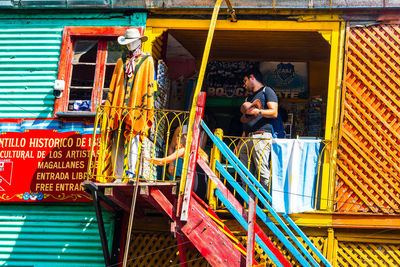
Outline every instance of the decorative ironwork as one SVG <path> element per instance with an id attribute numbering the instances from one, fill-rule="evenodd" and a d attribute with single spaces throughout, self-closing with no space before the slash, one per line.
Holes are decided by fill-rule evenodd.
<path id="1" fill-rule="evenodd" d="M 126 127 L 125 123 L 119 123 L 117 127 L 114 127 L 114 121 L 111 114 L 122 114 L 120 121 L 124 121 L 130 115 L 132 110 L 135 110 L 136 114 L 141 114 L 148 111 L 145 109 L 99 106 L 96 116 L 95 129 L 100 129 L 98 141 L 91 149 L 90 164 L 88 171 L 88 179 L 94 179 L 98 182 L 114 182 L 119 180 L 126 183 L 138 173 L 140 179 L 151 181 L 177 181 L 177 173 L 179 168 L 176 163 L 173 168 L 169 169 L 170 164 L 167 160 L 161 161 L 169 155 L 168 150 L 170 143 L 175 131 L 177 131 L 175 135 L 177 139 L 175 144 L 179 147 L 185 145 L 181 140 L 185 134 L 183 127 L 187 122 L 188 116 L 188 112 L 183 111 L 161 110 L 152 110 L 153 118 L 153 123 L 151 128 L 144 132 L 137 133 L 133 132 L 133 128 Z M 136 144 L 133 144 L 133 139 L 136 139 Z M 137 118 L 133 118 L 133 125 Z"/>

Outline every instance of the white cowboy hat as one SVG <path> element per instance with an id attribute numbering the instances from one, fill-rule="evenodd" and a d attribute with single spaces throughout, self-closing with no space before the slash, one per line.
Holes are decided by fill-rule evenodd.
<path id="1" fill-rule="evenodd" d="M 131 29 L 127 29 L 125 35 L 126 36 L 119 36 L 118 38 L 118 42 L 119 44 L 124 45 L 128 44 L 139 39 L 143 42 L 147 41 L 148 39 L 148 37 L 143 35 L 142 37 L 138 29 L 134 28 Z"/>

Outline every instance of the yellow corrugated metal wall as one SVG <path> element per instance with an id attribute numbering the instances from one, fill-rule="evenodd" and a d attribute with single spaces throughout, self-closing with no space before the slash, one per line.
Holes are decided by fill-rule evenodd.
<path id="1" fill-rule="evenodd" d="M 400 29 L 399 25 L 378 25 L 380 26 L 358 27 L 348 28 L 347 33 L 346 56 L 343 99 L 343 109 L 338 154 L 338 165 L 336 179 L 335 212 L 366 212 L 391 214 L 400 212 L 400 89 Z"/>

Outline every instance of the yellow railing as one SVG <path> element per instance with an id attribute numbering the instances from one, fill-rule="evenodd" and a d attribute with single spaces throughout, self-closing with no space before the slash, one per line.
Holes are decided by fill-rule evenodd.
<path id="1" fill-rule="evenodd" d="M 183 154 L 177 155 L 177 149 L 185 147 L 185 132 L 183 132 L 183 126 L 188 124 L 189 113 L 185 111 L 167 110 L 155 110 L 100 106 L 97 110 L 94 129 L 98 129 L 93 138 L 98 141 L 92 143 L 87 174 L 88 179 L 102 183 L 126 183 L 138 176 L 143 181 L 159 181 L 172 182 L 179 181 L 183 171 L 182 163 Z M 250 143 L 251 138 L 224 136 L 222 129 L 216 129 L 214 134 L 221 138 L 239 158 L 240 152 L 247 154 L 248 160 L 245 164 L 249 170 L 254 149 L 253 144 L 257 145 L 260 140 Z M 220 161 L 236 180 L 241 181 L 238 174 L 221 155 L 218 149 L 214 144 L 210 157 L 210 167 L 217 173 L 215 169 L 215 160 Z M 132 115 L 131 111 L 136 111 L 136 114 L 141 114 L 140 119 L 143 119 L 144 114 L 151 114 L 150 118 L 145 118 L 149 126 L 137 134 L 134 129 L 135 119 L 130 119 L 130 126 L 126 125 L 127 118 Z M 214 188 L 213 184 L 209 182 L 207 196 L 211 208 L 217 209 L 221 207 L 213 194 Z M 315 192 L 319 192 L 320 180 L 320 167 L 322 163 L 324 150 L 330 146 L 322 140 L 325 145 L 318 155 L 318 177 Z M 259 165 L 259 171 L 253 174 L 260 181 L 261 174 Z M 268 141 L 263 149 L 271 149 Z M 115 114 L 119 114 L 118 122 L 114 121 Z M 270 193 L 271 178 L 268 190 Z M 170 160 L 165 160 L 168 155 Z"/>
<path id="2" fill-rule="evenodd" d="M 151 110 L 147 109 L 114 107 L 106 106 L 99 106 L 96 113 L 94 129 L 98 130 L 93 134 L 97 141 L 92 143 L 87 174 L 87 178 L 97 182 L 106 183 L 125 183 L 133 179 L 138 175 L 141 180 L 150 181 L 177 181 L 176 175 L 180 171 L 176 163 L 174 168 L 169 168 L 169 164 L 164 160 L 168 155 L 168 148 L 170 148 L 170 153 L 175 151 L 176 147 L 182 147 L 184 143 L 182 128 L 188 121 L 189 113 L 185 111 L 167 110 Z M 169 146 L 175 130 L 176 145 L 173 148 Z M 144 125 L 139 132 L 136 126 L 140 124 Z"/>
<path id="3" fill-rule="evenodd" d="M 258 160 L 259 163 L 258 168 L 251 168 L 253 154 L 255 150 L 255 146 L 259 146 L 263 140 L 269 142 L 263 142 L 262 151 L 271 151 L 271 139 L 259 138 L 253 139 L 249 137 L 224 136 L 222 129 L 216 129 L 215 135 L 222 139 L 240 160 L 240 154 L 243 153 L 247 159 L 247 162 L 242 162 L 252 173 L 260 183 L 262 173 L 261 172 L 261 166 L 262 160 Z M 210 166 L 213 171 L 218 174 L 218 172 L 215 168 L 215 160 L 218 160 L 235 179 L 240 184 L 242 183 L 239 175 L 235 170 L 221 154 L 215 144 L 213 145 L 210 161 Z M 330 142 L 325 140 L 320 140 L 323 145 L 318 154 L 318 167 L 314 202 L 314 206 L 317 207 L 317 203 L 320 201 L 318 193 L 320 191 L 321 181 L 321 166 L 323 162 L 323 157 L 325 150 L 329 150 Z M 213 185 L 209 181 L 208 189 L 208 193 L 207 197 L 211 207 L 217 210 L 223 206 L 219 203 L 213 193 Z M 269 174 L 269 184 L 267 189 L 270 194 L 271 192 L 271 171 Z M 270 158 L 270 168 L 272 168 L 272 158 Z M 234 189 L 232 194 L 236 195 L 236 191 Z M 224 178 L 224 184 L 226 184 L 226 180 Z M 245 191 L 246 189 L 246 193 L 248 189 L 246 185 Z"/>

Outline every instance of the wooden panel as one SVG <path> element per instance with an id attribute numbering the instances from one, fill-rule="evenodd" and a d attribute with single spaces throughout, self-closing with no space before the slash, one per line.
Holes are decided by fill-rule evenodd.
<path id="1" fill-rule="evenodd" d="M 399 213 L 400 203 L 400 100 L 400 64 L 400 29 L 399 25 L 381 25 L 383 26 L 360 27 L 348 29 L 347 54 L 343 101 L 343 108 L 338 155 L 338 166 L 336 178 L 335 201 L 335 210 L 341 212 Z"/>
<path id="2" fill-rule="evenodd" d="M 359 240 L 359 238 L 355 238 L 351 241 L 337 240 L 335 237 L 334 247 L 333 266 L 400 266 L 400 245 L 392 243 L 390 238 L 383 242 L 364 242 Z M 132 245 L 131 245 L 129 266 L 178 266 L 180 262 L 179 259 L 178 247 L 172 234 L 168 233 L 163 233 L 151 232 L 149 233 L 134 233 L 132 237 Z M 186 250 L 187 254 L 187 261 L 190 266 L 210 266 L 207 262 L 199 253 L 192 250 Z M 323 236 L 312 236 L 311 239 L 318 248 L 325 253 L 327 246 L 327 237 Z M 260 263 L 273 264 L 257 245 L 255 256 Z M 288 254 L 287 256 L 295 267 L 299 264 Z M 244 245 L 247 240 L 246 236 L 240 236 L 239 239 Z M 371 236 L 364 236 L 368 239 L 374 238 L 375 234 Z M 282 245 L 277 243 L 278 246 Z"/>
<path id="3" fill-rule="evenodd" d="M 336 266 L 400 266 L 400 246 L 392 244 L 385 244 L 350 242 L 339 242 L 338 245 L 336 259 Z"/>
<path id="4" fill-rule="evenodd" d="M 273 241 L 274 245 L 278 248 L 288 261 L 294 266 L 302 266 L 296 259 L 275 236 L 268 236 Z M 259 244 L 255 244 L 255 260 L 261 263 L 265 263 L 267 267 L 273 264 L 273 263 L 258 245 Z M 309 238 L 313 244 L 317 247 L 318 250 L 325 254 L 326 246 L 326 242 L 327 238 L 319 236 L 309 236 Z M 323 265 L 318 258 L 300 237 L 298 237 L 299 239 L 316 260 L 322 267 Z M 238 236 L 239 240 L 245 245 L 247 241 L 247 236 Z"/>
<path id="5" fill-rule="evenodd" d="M 330 44 L 317 32 L 295 32 L 267 31 L 230 31 L 216 30 L 214 36 L 210 54 L 210 60 L 222 59 L 223 60 L 251 60 L 258 61 L 262 60 L 279 61 L 325 61 L 329 60 Z M 195 30 L 169 30 L 169 33 L 174 37 L 196 58 L 202 58 L 204 47 L 207 35 L 207 31 Z"/>
<path id="6" fill-rule="evenodd" d="M 180 262 L 179 257 L 177 241 L 171 233 L 163 233 L 151 232 L 149 233 L 135 233 L 132 235 L 128 261 L 128 266 L 180 266 Z M 189 266 L 209 266 L 209 265 L 202 255 L 198 251 L 186 249 L 186 254 Z M 186 239 L 186 245 L 190 245 Z"/>
<path id="7" fill-rule="evenodd" d="M 162 53 L 163 41 L 164 35 L 160 35 L 153 41 L 152 50 L 151 54 L 155 62 L 157 62 L 162 57 Z"/>

